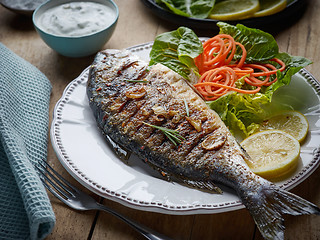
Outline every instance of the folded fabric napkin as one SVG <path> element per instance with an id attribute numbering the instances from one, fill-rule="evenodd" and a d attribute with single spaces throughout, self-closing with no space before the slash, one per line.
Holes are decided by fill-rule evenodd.
<path id="1" fill-rule="evenodd" d="M 34 167 L 41 159 L 46 159 L 47 155 L 48 117 L 48 111 L 51 89 L 51 85 L 48 79 L 37 68 L 18 56 L 0 43 L 0 180 L 0 239 L 44 239 L 52 230 L 55 223 L 55 217 L 48 196 Z"/>

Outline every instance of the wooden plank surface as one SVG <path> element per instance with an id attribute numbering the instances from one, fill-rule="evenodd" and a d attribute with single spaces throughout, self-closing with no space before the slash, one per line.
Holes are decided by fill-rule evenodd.
<path id="1" fill-rule="evenodd" d="M 16 53 L 37 67 L 49 78 L 53 87 L 50 106 L 50 122 L 52 118 L 53 107 L 59 99 L 65 87 L 85 69 L 93 61 L 93 56 L 76 59 L 69 58 L 61 56 L 50 49 L 40 38 L 34 30 L 31 20 L 17 15 L 0 6 L 0 41 Z M 103 200 L 103 203 L 116 209 L 120 212 L 174 239 L 181 240 L 214 239 L 262 239 L 255 226 L 250 214 L 244 209 L 225 213 L 181 216 L 171 215 L 141 211 L 129 208 L 108 200 Z M 124 240 L 143 239 L 142 237 L 121 221 L 106 213 L 93 211 L 87 212 L 78 212 L 68 208 L 50 195 L 57 220 L 55 228 L 47 240 L 67 239 Z M 119 22 L 113 36 L 103 48 L 113 48 L 120 49 L 151 41 L 160 33 L 176 29 L 177 25 L 171 24 L 156 17 L 144 6 L 140 0 L 115 0 L 120 10 Z M 287 28 L 273 32 L 281 51 L 285 51 L 293 55 L 299 55 L 311 59 L 314 63 L 306 68 L 318 79 L 320 79 L 320 51 L 319 47 L 320 31 L 319 27 L 320 23 L 320 0 L 310 1 L 306 10 L 301 18 Z M 304 216 L 298 217 L 286 216 L 286 232 L 285 239 L 320 239 L 320 216 Z M 320 205 L 320 170 L 318 169 L 305 181 L 291 191 L 315 203 Z M 48 157 L 50 164 L 65 177 L 83 189 L 66 171 L 58 161 L 49 140 Z M 212 36 L 213 31 L 194 30 L 201 36 Z M 97 195 L 91 194 L 98 199 Z"/>

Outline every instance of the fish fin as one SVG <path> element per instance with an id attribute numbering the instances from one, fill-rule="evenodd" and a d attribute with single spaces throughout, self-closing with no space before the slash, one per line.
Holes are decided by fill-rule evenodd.
<path id="1" fill-rule="evenodd" d="M 186 184 L 194 188 L 202 190 L 208 190 L 208 191 L 220 194 L 224 193 L 223 192 L 219 187 L 212 182 L 210 181 L 206 182 L 202 181 L 197 181 L 185 179 L 182 179 L 181 181 Z"/>
<path id="2" fill-rule="evenodd" d="M 284 239 L 284 220 L 282 214 L 298 215 L 309 214 L 313 214 L 320 215 L 320 211 L 319 207 L 300 197 L 294 194 L 280 188 L 274 185 L 267 187 L 262 187 L 259 191 L 255 191 L 254 194 L 250 193 L 246 195 L 243 202 L 253 217 L 256 224 L 260 231 L 260 232 L 265 239 L 270 239 L 277 240 Z"/>

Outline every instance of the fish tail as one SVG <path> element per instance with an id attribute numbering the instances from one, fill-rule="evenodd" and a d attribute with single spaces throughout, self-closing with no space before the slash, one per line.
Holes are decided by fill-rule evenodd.
<path id="1" fill-rule="evenodd" d="M 246 194 L 243 202 L 246 206 L 250 212 L 260 232 L 265 239 L 284 239 L 284 220 L 282 216 L 284 214 L 296 215 L 313 214 L 320 215 L 320 211 L 319 207 L 308 201 L 294 194 L 280 188 L 274 185 L 268 186 L 269 187 L 263 186 L 260 190 L 250 194 Z"/>

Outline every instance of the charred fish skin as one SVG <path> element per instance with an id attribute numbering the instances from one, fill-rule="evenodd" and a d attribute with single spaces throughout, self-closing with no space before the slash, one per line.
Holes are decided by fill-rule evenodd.
<path id="1" fill-rule="evenodd" d="M 126 51 L 112 50 L 106 50 L 97 54 L 90 70 L 87 89 L 89 104 L 97 120 L 97 124 L 102 131 L 116 142 L 139 155 L 141 159 L 147 162 L 152 166 L 191 185 L 220 192 L 213 182 L 219 182 L 233 188 L 253 217 L 264 238 L 269 239 L 283 239 L 284 231 L 282 213 L 296 215 L 305 214 L 319 214 L 319 208 L 313 204 L 295 195 L 281 189 L 251 172 L 244 160 L 249 160 L 230 132 L 215 112 L 208 108 L 206 104 L 178 74 L 159 64 L 152 67 L 149 72 L 147 64 Z M 181 141 L 175 142 L 155 126 L 177 131 Z"/>

